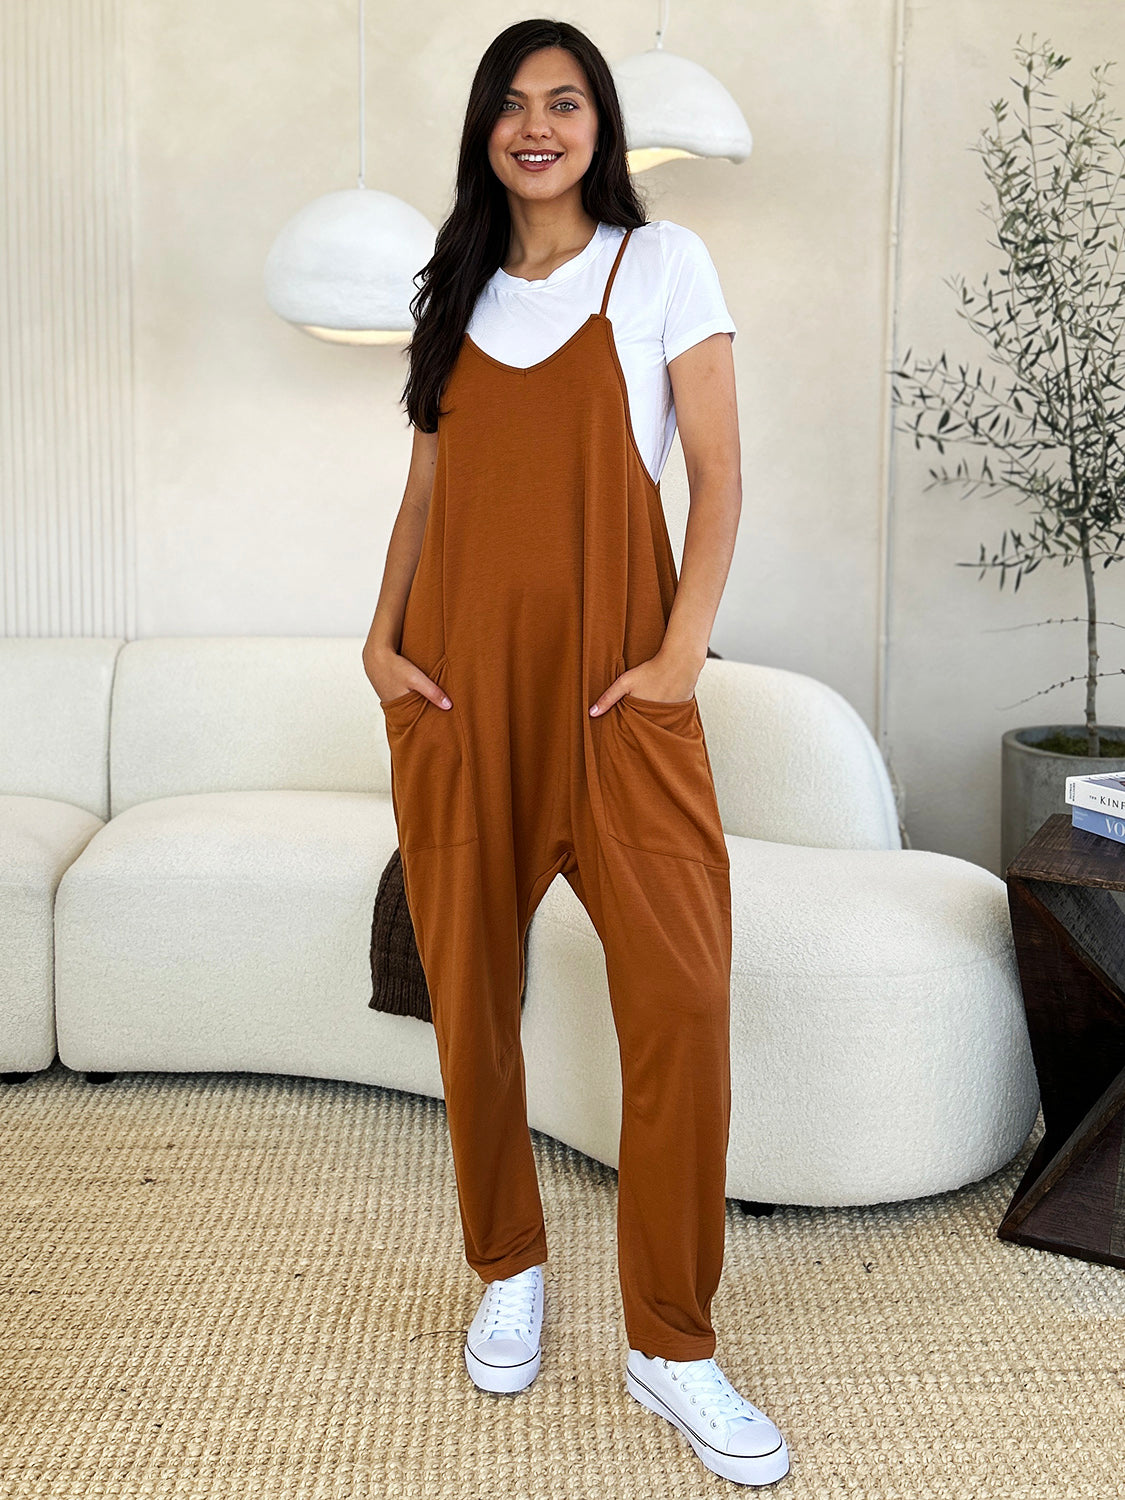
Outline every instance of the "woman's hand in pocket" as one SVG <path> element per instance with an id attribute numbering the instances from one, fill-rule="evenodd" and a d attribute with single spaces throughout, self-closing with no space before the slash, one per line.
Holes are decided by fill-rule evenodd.
<path id="1" fill-rule="evenodd" d="M 702 665 L 693 659 L 667 657 L 659 651 L 654 657 L 622 672 L 607 688 L 590 708 L 591 715 L 595 717 L 604 713 L 623 696 L 631 695 L 647 701 L 674 702 L 688 702 L 693 696 Z"/>
<path id="2" fill-rule="evenodd" d="M 424 696 L 440 708 L 449 709 L 453 704 L 441 688 L 405 656 L 388 649 L 375 651 L 365 651 L 363 656 L 364 670 L 382 705 L 414 691 Z"/>

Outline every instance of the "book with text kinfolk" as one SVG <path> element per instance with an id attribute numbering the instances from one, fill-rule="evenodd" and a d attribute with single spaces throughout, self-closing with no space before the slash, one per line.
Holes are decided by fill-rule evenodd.
<path id="1" fill-rule="evenodd" d="M 1065 801 L 1069 804 L 1110 814 L 1125 815 L 1125 771 L 1112 772 L 1066 778 Z"/>
<path id="2" fill-rule="evenodd" d="M 1072 804 L 1072 825 L 1125 845 L 1125 817 L 1117 816 Z"/>

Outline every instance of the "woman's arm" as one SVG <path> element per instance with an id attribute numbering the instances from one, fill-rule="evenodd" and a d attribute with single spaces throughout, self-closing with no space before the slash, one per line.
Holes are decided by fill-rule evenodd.
<path id="1" fill-rule="evenodd" d="M 599 714 L 629 691 L 641 697 L 674 701 L 690 699 L 706 657 L 711 631 L 730 567 L 741 510 L 741 461 L 732 344 L 729 334 L 721 331 L 704 339 L 669 362 L 668 367 L 689 484 L 689 512 L 677 591 L 661 648 L 653 658 L 622 673 L 595 703 Z"/>
<path id="2" fill-rule="evenodd" d="M 695 665 L 696 677 L 702 668 L 735 545 L 742 500 L 740 443 L 731 337 L 725 332 L 711 335 L 670 362 L 669 370 L 689 485 L 689 509 L 678 587 L 660 654 Z"/>
<path id="3" fill-rule="evenodd" d="M 437 433 L 425 433 L 415 427 L 410 465 L 404 493 L 390 539 L 381 587 L 372 623 L 362 653 L 365 671 L 380 700 L 388 700 L 414 688 L 440 706 L 450 703 L 443 691 L 414 664 L 398 653 L 407 598 L 419 558 L 432 494 L 437 454 Z"/>

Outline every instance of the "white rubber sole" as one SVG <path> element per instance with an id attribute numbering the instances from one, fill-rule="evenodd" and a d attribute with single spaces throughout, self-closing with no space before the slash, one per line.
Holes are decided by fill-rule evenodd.
<path id="1" fill-rule="evenodd" d="M 464 1356 L 467 1369 L 472 1380 L 481 1389 L 495 1393 L 513 1393 L 524 1389 L 532 1383 L 539 1372 L 541 1361 L 541 1348 L 529 1359 L 517 1365 L 503 1365 L 489 1364 L 476 1357 L 466 1341 L 464 1348 Z"/>
<path id="2" fill-rule="evenodd" d="M 778 1448 L 766 1454 L 757 1456 L 743 1456 L 727 1454 L 713 1447 L 691 1430 L 684 1421 L 626 1366 L 626 1387 L 630 1394 L 644 1407 L 668 1420 L 685 1436 L 704 1465 L 716 1474 L 738 1483 L 753 1485 L 766 1485 L 776 1482 L 789 1472 L 790 1464 L 787 1446 L 783 1437 Z"/>

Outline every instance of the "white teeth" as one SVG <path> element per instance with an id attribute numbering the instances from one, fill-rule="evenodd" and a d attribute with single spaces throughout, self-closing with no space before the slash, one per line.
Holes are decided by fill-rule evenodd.
<path id="1" fill-rule="evenodd" d="M 536 162 L 556 159 L 561 153 L 528 154 L 524 153 L 516 153 L 517 159 L 532 162 Z"/>

